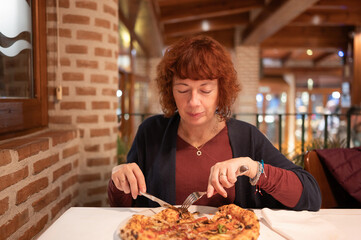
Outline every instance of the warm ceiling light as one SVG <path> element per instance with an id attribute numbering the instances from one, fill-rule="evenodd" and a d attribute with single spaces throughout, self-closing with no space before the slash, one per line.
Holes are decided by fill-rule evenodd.
<path id="1" fill-rule="evenodd" d="M 207 20 L 203 20 L 201 26 L 202 30 L 205 31 L 209 31 L 210 27 L 209 22 Z"/>
<path id="2" fill-rule="evenodd" d="M 313 51 L 311 49 L 307 49 L 306 53 L 307 53 L 308 56 L 312 56 L 313 55 Z"/>
<path id="3" fill-rule="evenodd" d="M 319 25 L 321 22 L 321 17 L 319 15 L 315 15 L 313 16 L 311 22 L 312 20 L 312 24 L 317 25 Z"/>

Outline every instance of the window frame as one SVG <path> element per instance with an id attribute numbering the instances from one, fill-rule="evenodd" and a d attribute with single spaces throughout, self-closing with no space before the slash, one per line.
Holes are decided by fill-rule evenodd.
<path id="1" fill-rule="evenodd" d="M 34 98 L 28 99 L 0 99 L 0 140 L 36 131 L 45 127 L 48 125 L 48 111 L 47 76 L 47 71 L 46 30 L 46 0 L 32 0 L 32 31 L 33 63 L 33 74 L 34 94 Z M 11 122 L 16 122 L 19 118 L 22 119 L 22 123 L 17 125 L 11 126 Z"/>

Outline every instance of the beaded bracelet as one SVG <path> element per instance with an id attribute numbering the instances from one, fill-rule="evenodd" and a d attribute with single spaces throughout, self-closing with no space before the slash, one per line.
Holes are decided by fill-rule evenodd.
<path id="1" fill-rule="evenodd" d="M 259 165 L 258 170 L 255 177 L 251 179 L 251 177 L 249 180 L 250 184 L 254 186 L 256 185 L 261 175 L 264 171 L 264 163 L 262 159 L 261 162 L 258 162 Z"/>

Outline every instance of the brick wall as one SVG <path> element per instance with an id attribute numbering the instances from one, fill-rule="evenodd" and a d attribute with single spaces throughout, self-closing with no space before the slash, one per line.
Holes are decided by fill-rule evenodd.
<path id="1" fill-rule="evenodd" d="M 238 78 L 242 86 L 242 90 L 237 99 L 234 105 L 233 112 L 236 113 L 252 113 L 257 112 L 256 100 L 256 96 L 258 92 L 258 89 L 260 77 L 260 50 L 258 46 L 237 46 L 233 54 L 233 59 Z M 248 117 L 246 116 L 241 119 L 251 123 L 256 124 L 254 117 Z"/>
<path id="2" fill-rule="evenodd" d="M 110 171 L 116 162 L 116 149 L 117 121 L 116 110 L 118 103 L 116 92 L 118 85 L 117 59 L 118 53 L 118 1 L 112 0 L 69 1 L 64 0 L 59 2 L 61 7 L 56 10 L 55 1 L 49 1 L 48 6 L 48 34 L 49 63 L 54 63 L 48 67 L 48 73 L 56 76 L 49 81 L 49 99 L 50 103 L 49 116 L 49 126 L 53 129 L 61 129 L 75 126 L 80 132 L 81 143 L 79 147 L 81 158 L 79 165 L 79 180 L 80 184 L 79 195 L 79 206 L 107 206 L 106 191 L 107 182 L 110 177 Z M 60 85 L 63 89 L 63 98 L 59 102 L 55 98 L 55 88 Z M 57 35 L 57 28 L 61 29 Z"/>
<path id="3" fill-rule="evenodd" d="M 77 204 L 79 196 L 78 184 L 78 177 L 80 156 L 79 151 L 80 140 L 78 131 L 74 130 L 66 130 L 60 131 L 52 130 L 43 131 L 43 132 L 7 141 L 0 144 L 0 239 L 30 239 L 40 232 L 44 228 L 48 226 L 68 208 Z"/>
<path id="4" fill-rule="evenodd" d="M 71 206 L 108 206 L 106 189 L 112 167 L 116 164 L 116 148 L 117 126 L 116 108 L 118 104 L 116 93 L 118 82 L 117 60 L 118 50 L 118 0 L 93 0 L 81 1 L 59 0 L 57 9 L 55 0 L 47 0 L 47 36 L 49 111 L 49 129 L 33 134 L 0 142 L 0 239 L 34 239 L 56 219 Z M 55 98 L 55 88 L 61 84 L 63 91 L 62 101 Z"/>

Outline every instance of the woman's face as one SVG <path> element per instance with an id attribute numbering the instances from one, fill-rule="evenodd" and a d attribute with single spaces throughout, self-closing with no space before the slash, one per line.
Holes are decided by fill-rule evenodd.
<path id="1" fill-rule="evenodd" d="M 205 124 L 211 121 L 215 116 L 215 112 L 218 105 L 218 79 L 208 80 L 202 80 L 180 79 L 175 78 L 173 82 L 173 93 L 178 111 L 184 123 L 192 125 L 200 125 Z"/>

